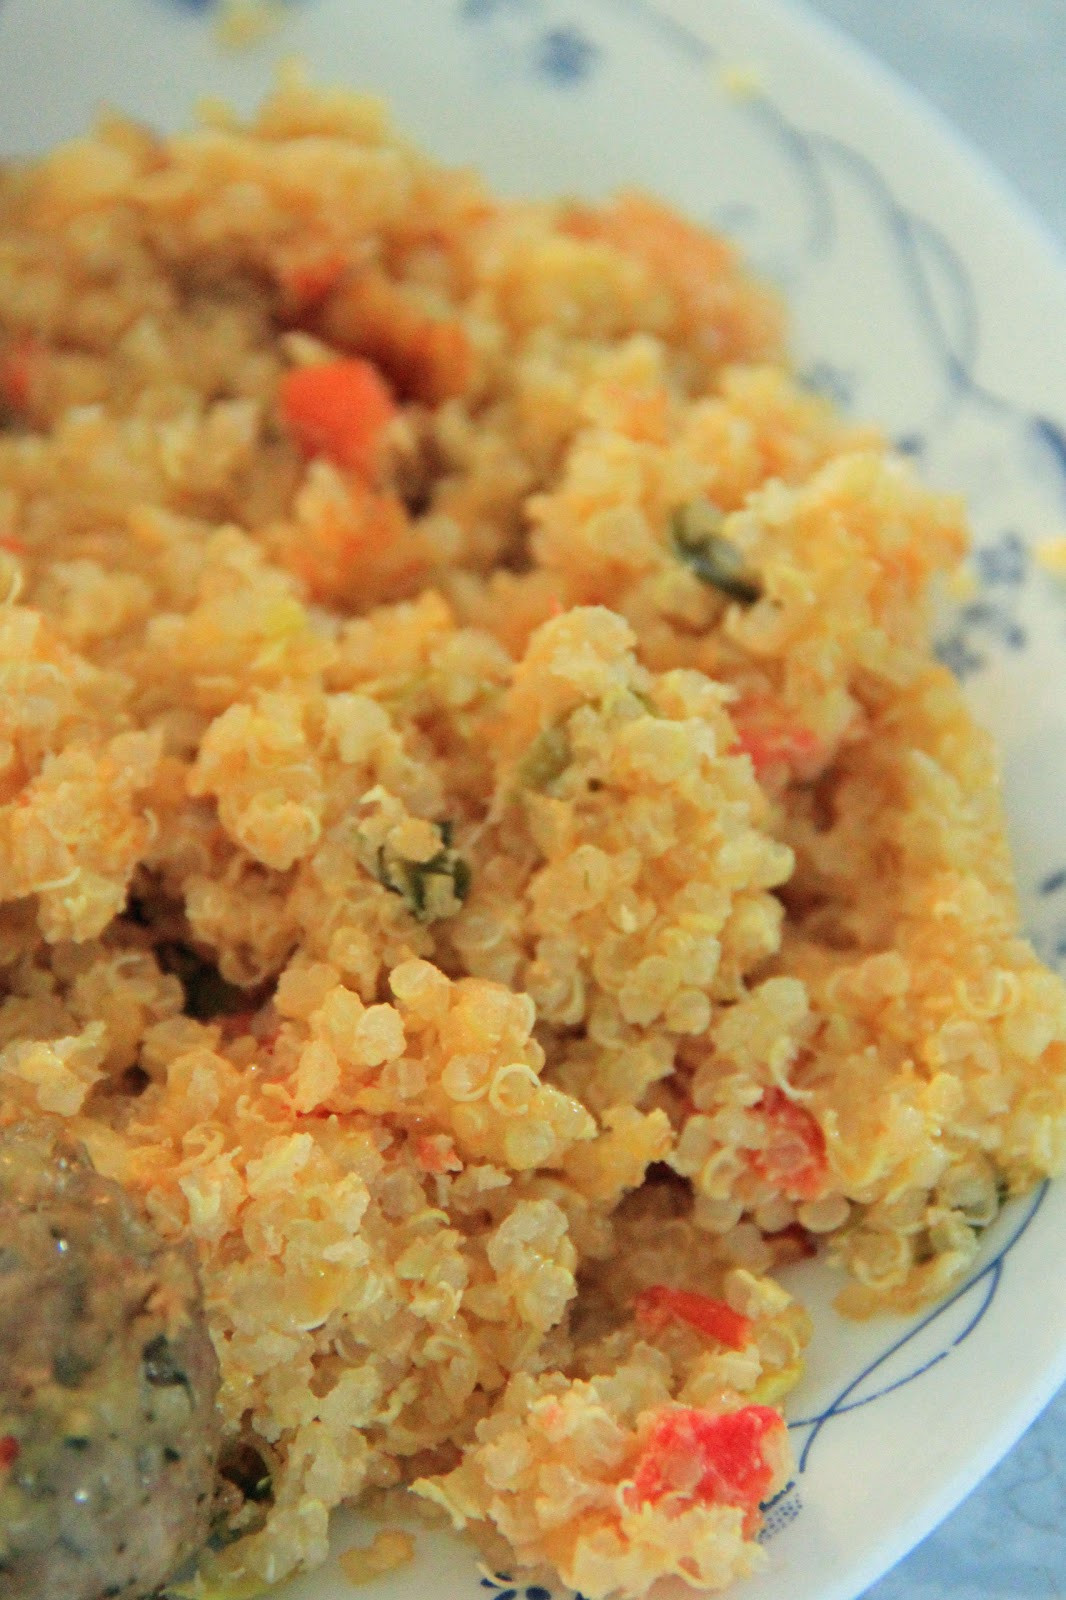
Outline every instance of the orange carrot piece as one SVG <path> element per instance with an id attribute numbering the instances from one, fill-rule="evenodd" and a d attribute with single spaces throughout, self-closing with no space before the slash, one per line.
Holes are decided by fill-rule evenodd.
<path id="1" fill-rule="evenodd" d="M 752 1330 L 752 1320 L 735 1311 L 724 1301 L 692 1291 L 673 1289 L 663 1285 L 652 1285 L 639 1293 L 635 1300 L 635 1316 L 638 1324 L 650 1330 L 657 1329 L 674 1320 L 685 1322 L 702 1333 L 735 1350 L 743 1349 L 749 1342 Z"/>
<path id="2" fill-rule="evenodd" d="M 283 377 L 278 393 L 281 414 L 301 449 L 309 456 L 323 455 L 340 466 L 371 478 L 382 432 L 398 411 L 390 389 L 374 365 L 362 359 L 351 358 L 292 370 Z"/>

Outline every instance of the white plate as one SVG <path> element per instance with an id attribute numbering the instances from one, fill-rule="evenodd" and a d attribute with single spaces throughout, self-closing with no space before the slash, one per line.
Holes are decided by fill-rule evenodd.
<path id="1" fill-rule="evenodd" d="M 977 712 L 1001 738 L 1025 919 L 1048 960 L 1066 958 L 1066 638 L 1066 600 L 1032 563 L 1033 540 L 1066 531 L 1066 268 L 1015 203 L 924 107 L 812 19 L 773 0 L 293 0 L 276 35 L 243 54 L 218 48 L 211 0 L 8 0 L 0 6 L 0 150 L 36 150 L 79 130 L 102 100 L 166 126 L 185 122 L 198 95 L 219 93 L 247 108 L 264 92 L 277 56 L 298 50 L 319 75 L 389 96 L 402 124 L 443 158 L 476 163 L 506 191 L 598 193 L 629 182 L 659 190 L 696 216 L 729 228 L 790 296 L 800 368 L 860 414 L 881 419 L 935 481 L 967 492 L 976 532 L 979 596 L 944 627 L 943 654 L 967 680 Z M 817 1319 L 808 1377 L 792 1401 L 799 1474 L 768 1516 L 766 1573 L 735 1592 L 746 1600 L 850 1600 L 908 1550 L 990 1469 L 1066 1378 L 1066 1275 L 1059 1266 L 1066 1216 L 1066 1184 L 1007 1210 L 970 1284 L 922 1319 L 847 1326 L 828 1307 L 832 1286 L 822 1269 L 805 1269 L 802 1290 Z M 468 1549 L 443 1535 L 420 1535 L 417 1565 L 378 1582 L 374 1600 L 405 1600 L 420 1591 L 448 1600 L 547 1600 L 547 1591 L 480 1574 Z M 351 1590 L 334 1569 L 286 1587 L 285 1600 L 331 1600 Z"/>

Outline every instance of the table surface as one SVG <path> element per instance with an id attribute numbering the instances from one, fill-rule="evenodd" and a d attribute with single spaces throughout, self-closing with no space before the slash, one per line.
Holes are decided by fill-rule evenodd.
<path id="1" fill-rule="evenodd" d="M 1008 180 L 1066 252 L 1066 4 L 1061 0 L 807 0 L 810 9 L 837 24 L 926 97 Z M 937 1531 L 867 1593 L 865 1600 L 1066 1600 L 1066 1388 L 994 1472 Z"/>

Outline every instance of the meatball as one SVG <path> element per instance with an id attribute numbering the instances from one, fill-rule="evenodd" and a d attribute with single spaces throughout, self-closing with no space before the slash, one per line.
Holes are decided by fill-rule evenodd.
<path id="1" fill-rule="evenodd" d="M 205 1322 L 195 1265 L 184 1249 L 164 1243 L 118 1185 L 97 1175 L 84 1155 L 44 1129 L 22 1126 L 0 1133 L 0 1592 L 6 1600 L 129 1600 L 152 1592 L 205 1544 L 213 1508 L 218 1434 L 218 1367 Z"/>

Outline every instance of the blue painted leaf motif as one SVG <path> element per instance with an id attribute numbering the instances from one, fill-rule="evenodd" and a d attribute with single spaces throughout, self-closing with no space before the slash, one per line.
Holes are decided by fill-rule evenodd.
<path id="1" fill-rule="evenodd" d="M 892 199 L 897 220 L 897 236 L 901 255 L 914 292 L 917 311 L 931 340 L 935 343 L 950 381 L 964 388 L 971 381 L 976 351 L 978 327 L 974 290 L 964 262 L 942 232 L 926 220 L 906 210 Z"/>
<path id="2" fill-rule="evenodd" d="M 975 651 L 964 633 L 959 627 L 935 643 L 935 653 L 940 662 L 962 682 L 966 680 L 986 665 L 986 657 Z"/>
<path id="3" fill-rule="evenodd" d="M 499 1572 L 492 1577 L 485 1575 L 480 1580 L 481 1587 L 493 1592 L 494 1600 L 518 1600 L 520 1593 L 524 1600 L 553 1600 L 551 1591 L 537 1584 L 528 1585 L 521 1589 L 515 1583 L 511 1574 Z M 574 1600 L 582 1600 L 582 1596 L 576 1596 Z"/>
<path id="4" fill-rule="evenodd" d="M 568 87 L 582 82 L 589 74 L 599 54 L 598 48 L 581 30 L 573 26 L 562 26 L 550 30 L 543 35 L 537 50 L 537 66 L 542 75 L 558 86 Z"/>
<path id="5" fill-rule="evenodd" d="M 718 57 L 719 53 L 700 32 L 687 26 L 660 8 L 656 0 L 608 0 L 615 10 L 640 18 L 651 37 L 658 36 L 676 53 L 701 65 Z"/>
<path id="6" fill-rule="evenodd" d="M 1031 574 L 1031 557 L 1018 531 L 1008 529 L 989 541 L 977 546 L 973 554 L 974 572 L 982 587 L 981 597 L 960 607 L 948 635 L 937 642 L 936 653 L 941 661 L 962 681 L 988 664 L 990 649 L 999 648 L 1014 653 L 1024 649 L 1028 641 L 1027 632 L 1016 616 L 1022 591 Z"/>
<path id="7" fill-rule="evenodd" d="M 831 1420 L 874 1402 L 914 1381 L 950 1355 L 951 1351 L 963 1343 L 981 1323 L 999 1290 L 1007 1255 L 1028 1228 L 1045 1199 L 1050 1184 L 1044 1182 L 1031 1199 L 1006 1241 L 974 1276 L 932 1310 L 844 1386 L 828 1407 L 812 1416 L 789 1420 L 789 1431 L 809 1430 L 798 1460 L 799 1473 L 806 1472 L 814 1445 L 823 1429 Z M 950 1332 L 953 1312 L 962 1327 Z"/>
<path id="8" fill-rule="evenodd" d="M 828 361 L 815 361 L 800 376 L 805 386 L 828 399 L 840 409 L 845 410 L 851 406 L 855 389 L 855 373 Z"/>
<path id="9" fill-rule="evenodd" d="M 1066 887 L 1066 868 L 1060 868 L 1046 875 L 1036 886 L 1041 903 L 1035 915 L 1035 925 L 1027 930 L 1037 953 L 1044 962 L 1062 972 L 1066 970 L 1066 920 L 1061 896 Z"/>
<path id="10" fill-rule="evenodd" d="M 991 600 L 983 599 L 969 603 L 962 608 L 960 615 L 963 626 L 977 630 L 987 637 L 1013 651 L 1023 648 L 1026 642 L 1025 630 L 1015 621 L 1008 608 Z"/>
<path id="11" fill-rule="evenodd" d="M 998 540 L 980 547 L 974 552 L 974 561 L 980 580 L 987 585 L 1019 586 L 1027 579 L 1029 568 L 1028 551 L 1019 535 L 1013 530 L 1003 533 Z"/>
<path id="12" fill-rule="evenodd" d="M 1063 487 L 1066 488 L 1066 430 L 1053 420 L 1036 414 L 1030 419 L 1033 432 L 1038 441 L 1049 448 L 1062 475 Z"/>
<path id="13" fill-rule="evenodd" d="M 910 457 L 919 457 L 927 447 L 924 437 L 919 433 L 901 435 L 894 442 L 894 447 L 900 454 Z"/>

